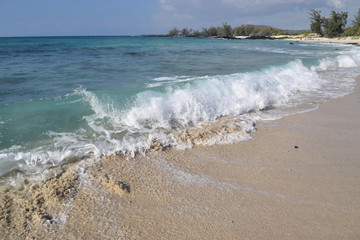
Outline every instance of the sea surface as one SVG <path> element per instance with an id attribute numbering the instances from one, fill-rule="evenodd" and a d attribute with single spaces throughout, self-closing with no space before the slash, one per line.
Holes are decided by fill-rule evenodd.
<path id="1" fill-rule="evenodd" d="M 345 95 L 352 91 L 355 76 L 360 75 L 360 48 L 351 45 L 321 44 L 298 42 L 261 40 L 231 40 L 207 38 L 97 37 L 33 37 L 29 38 L 0 38 L 0 177 L 17 171 L 26 174 L 40 173 L 54 166 L 72 161 L 120 153 L 132 157 L 137 154 L 142 154 L 156 146 L 172 146 L 182 149 L 191 147 L 195 144 L 213 144 L 232 143 L 249 138 L 257 121 L 276 119 L 291 113 L 315 109 L 320 102 Z"/>

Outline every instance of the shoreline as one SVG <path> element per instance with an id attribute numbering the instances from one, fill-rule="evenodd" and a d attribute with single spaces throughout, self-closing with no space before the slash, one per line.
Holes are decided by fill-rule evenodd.
<path id="1" fill-rule="evenodd" d="M 358 172 L 360 168 L 358 141 L 360 137 L 360 108 L 360 77 L 358 77 L 354 91 L 348 95 L 325 102 L 317 110 L 286 116 L 279 120 L 258 123 L 253 139 L 229 145 L 199 146 L 185 150 L 168 149 L 164 152 L 157 152 L 131 159 L 115 155 L 68 165 L 66 169 L 59 166 L 56 177 L 37 182 L 25 180 L 15 188 L 1 189 L 0 208 L 0 230 L 6 239 L 27 239 L 36 238 L 59 239 L 102 239 L 106 238 L 143 239 L 204 239 L 247 239 L 355 239 L 360 237 L 360 231 L 357 226 L 360 219 L 360 193 L 359 189 L 360 179 Z"/>
<path id="2" fill-rule="evenodd" d="M 360 46 L 360 38 L 348 37 L 329 38 L 323 37 L 302 37 L 294 38 L 288 37 L 290 38 L 285 37 L 287 38 L 278 38 L 281 40 L 296 41 L 301 42 L 320 43 L 327 43 L 346 44 L 350 44 L 358 46 Z"/>
<path id="3" fill-rule="evenodd" d="M 280 40 L 292 41 L 301 42 L 322 43 L 329 43 L 346 44 L 350 44 L 360 46 L 360 37 L 336 37 L 332 38 L 322 37 L 305 37 L 302 35 L 293 36 L 285 35 L 281 35 L 277 36 L 263 37 L 258 38 L 254 37 L 253 39 L 259 39 Z M 247 36 L 236 36 L 233 38 L 243 40 L 248 39 L 252 39 L 251 37 Z"/>

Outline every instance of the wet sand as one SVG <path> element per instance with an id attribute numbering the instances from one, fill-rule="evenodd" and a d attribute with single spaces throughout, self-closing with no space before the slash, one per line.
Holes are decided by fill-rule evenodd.
<path id="1" fill-rule="evenodd" d="M 253 139 L 230 145 L 198 146 L 188 150 L 169 149 L 133 159 L 120 156 L 105 157 L 101 159 L 82 161 L 64 169 L 59 168 L 57 176 L 41 182 L 24 181 L 15 188 L 3 187 L 0 197 L 0 239 L 360 239 L 360 157 L 360 89 L 359 80 L 354 92 L 344 97 L 324 103 L 317 110 L 285 117 L 281 120 L 258 123 Z"/>

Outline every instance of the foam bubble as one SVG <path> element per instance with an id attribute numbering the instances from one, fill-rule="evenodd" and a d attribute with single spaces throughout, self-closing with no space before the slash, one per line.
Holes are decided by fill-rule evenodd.
<path id="1" fill-rule="evenodd" d="M 328 57 L 320 60 L 318 65 L 316 66 L 312 66 L 310 69 L 313 71 L 318 71 L 335 70 L 338 68 L 354 68 L 359 66 L 360 64 L 360 54 L 356 52 L 351 54 L 338 56 L 334 59 L 332 59 Z"/>
<path id="2" fill-rule="evenodd" d="M 357 67 L 358 65 L 355 61 L 351 56 L 339 56 L 337 60 L 338 60 L 338 66 L 344 68 L 348 68 Z"/>
<path id="3" fill-rule="evenodd" d="M 253 111 L 258 111 L 273 105 L 286 103 L 293 94 L 299 91 L 305 91 L 318 88 L 322 81 L 315 72 L 304 66 L 301 61 L 297 60 L 286 65 L 256 72 L 225 75 L 194 77 L 186 84 L 181 86 L 171 85 L 160 91 L 145 91 L 136 95 L 136 101 L 126 109 L 116 109 L 112 103 L 100 101 L 96 95 L 83 89 L 78 89 L 74 92 L 83 97 L 83 101 L 87 102 L 93 110 L 95 114 L 85 117 L 88 124 L 94 132 L 96 141 L 94 143 L 104 155 L 119 151 L 133 155 L 137 152 L 143 153 L 150 148 L 154 139 L 165 145 L 171 145 L 181 148 L 193 146 L 174 137 L 173 131 L 183 131 L 190 127 L 200 127 L 204 123 L 210 123 L 216 121 L 223 116 L 230 116 L 235 117 Z M 228 143 L 247 138 L 252 125 L 251 121 L 242 127 L 249 130 L 236 134 L 230 134 L 226 137 L 219 132 L 208 139 L 197 140 L 195 144 L 203 144 Z M 169 78 L 165 77 L 157 80 L 166 82 Z"/>
<path id="4" fill-rule="evenodd" d="M 166 85 L 178 83 L 187 82 L 192 81 L 197 79 L 195 77 L 185 76 L 171 76 L 169 77 L 160 77 L 152 79 L 153 82 L 154 80 L 154 83 L 148 83 L 147 86 L 148 88 L 152 88 L 161 86 Z"/>
<path id="5" fill-rule="evenodd" d="M 312 66 L 311 69 L 313 71 L 325 71 L 329 69 L 333 69 L 337 67 L 337 65 L 336 61 L 333 60 L 329 58 L 325 58 L 320 60 L 318 65 L 316 66 Z"/>
<path id="6" fill-rule="evenodd" d="M 206 144 L 231 143 L 250 138 L 251 132 L 255 131 L 254 122 L 258 119 L 270 117 L 262 114 L 260 110 L 289 104 L 295 105 L 300 102 L 305 102 L 313 95 L 320 95 L 324 98 L 328 97 L 331 90 L 323 86 L 331 85 L 328 79 L 336 81 L 343 72 L 337 68 L 352 68 L 358 66 L 360 58 L 358 52 L 333 58 L 323 58 L 317 66 L 306 67 L 300 59 L 281 66 L 275 66 L 258 71 L 225 75 L 193 77 L 185 76 L 157 77 L 153 81 L 159 89 L 154 89 L 141 92 L 136 95 L 134 101 L 125 105 L 114 102 L 111 98 L 101 98 L 94 92 L 89 91 L 82 87 L 75 89 L 71 96 L 78 96 L 82 102 L 88 105 L 94 113 L 84 117 L 87 126 L 71 133 L 48 132 L 50 140 L 39 147 L 30 149 L 18 146 L 0 151 L 0 162 L 9 162 L 12 166 L 6 166 L 6 171 L 16 168 L 26 171 L 37 172 L 73 158 L 79 158 L 93 156 L 108 155 L 120 152 L 133 156 L 137 153 L 144 153 L 154 147 L 154 141 L 164 147 L 170 145 L 182 149 L 191 147 L 195 144 Z M 332 69 L 330 73 L 324 70 Z"/>

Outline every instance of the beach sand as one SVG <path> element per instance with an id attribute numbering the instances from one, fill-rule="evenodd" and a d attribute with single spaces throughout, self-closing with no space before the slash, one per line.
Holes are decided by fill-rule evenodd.
<path id="1" fill-rule="evenodd" d="M 57 169 L 58 173 L 56 177 L 36 182 L 24 180 L 15 187 L 2 187 L 0 201 L 0 239 L 360 239 L 360 120 L 360 89 L 359 80 L 354 92 L 344 97 L 330 100 L 316 110 L 285 117 L 280 120 L 258 123 L 253 139 L 229 145 L 197 146 L 188 150 L 169 149 L 134 158 L 119 156 L 104 157 L 96 161 L 86 160 Z"/>
<path id="2" fill-rule="evenodd" d="M 277 37 L 279 38 L 283 38 L 285 40 L 296 41 L 300 41 L 318 43 L 330 43 L 347 44 L 360 45 L 360 38 L 356 37 L 339 37 L 335 38 L 319 37 L 302 37 L 298 36 L 297 38 L 288 37 L 284 36 Z M 275 38 L 278 38 L 276 37 L 275 35 Z"/>
<path id="3" fill-rule="evenodd" d="M 318 37 L 312 36 L 304 37 L 304 35 L 275 35 L 270 37 L 273 39 L 277 40 L 296 41 L 303 42 L 324 43 L 328 43 L 347 44 L 360 45 L 360 37 L 357 36 L 339 37 L 330 38 L 326 37 Z M 235 36 L 236 39 L 246 39 L 250 36 Z"/>

